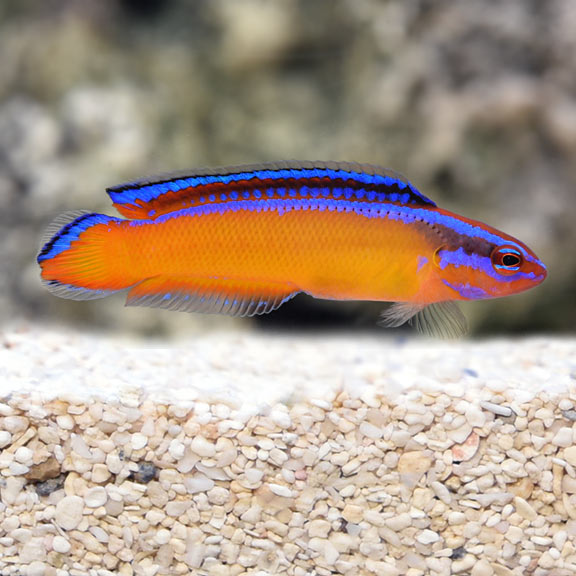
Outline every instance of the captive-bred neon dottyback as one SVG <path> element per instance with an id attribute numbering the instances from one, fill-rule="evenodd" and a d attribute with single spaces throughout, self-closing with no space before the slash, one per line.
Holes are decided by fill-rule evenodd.
<path id="1" fill-rule="evenodd" d="M 140 180 L 107 189 L 115 207 L 125 219 L 93 213 L 78 212 L 61 215 L 48 229 L 46 241 L 38 257 L 44 284 L 58 296 L 80 300 L 103 297 L 127 289 L 127 305 L 153 306 L 175 310 L 248 316 L 270 312 L 300 292 L 322 299 L 387 301 L 396 303 L 383 314 L 382 324 L 395 327 L 409 321 L 421 331 L 447 337 L 464 334 L 467 324 L 454 301 L 494 298 L 521 292 L 542 283 L 546 276 L 546 268 L 528 247 L 516 239 L 485 224 L 440 209 L 398 173 L 370 165 L 333 162 L 282 162 L 266 164 L 191 171 Z"/>

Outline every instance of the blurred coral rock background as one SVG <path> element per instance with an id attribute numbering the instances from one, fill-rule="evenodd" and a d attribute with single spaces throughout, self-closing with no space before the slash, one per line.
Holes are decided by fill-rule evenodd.
<path id="1" fill-rule="evenodd" d="M 43 228 L 60 211 L 81 208 L 110 211 L 104 187 L 147 174 L 192 167 L 284 159 L 328 159 L 370 162 L 404 172 L 421 190 L 447 208 L 504 229 L 526 241 L 550 267 L 550 278 L 541 289 L 510 300 L 469 307 L 476 331 L 568 330 L 576 320 L 576 305 L 568 286 L 575 284 L 576 266 L 561 247 L 576 245 L 574 189 L 576 182 L 576 102 L 573 81 L 576 72 L 575 9 L 571 0 L 557 0 L 535 5 L 506 0 L 490 11 L 481 2 L 420 4 L 347 0 L 320 2 L 265 3 L 257 0 L 198 2 L 73 2 L 62 0 L 48 4 L 8 1 L 0 9 L 0 239 L 4 248 L 0 268 L 0 318 L 68 319 L 94 326 L 169 334 L 205 326 L 207 320 L 148 310 L 121 312 L 121 299 L 78 306 L 56 301 L 40 289 L 34 258 Z M 263 320 L 268 324 L 309 318 L 347 327 L 357 314 L 343 314 L 332 305 L 316 304 L 299 297 L 286 312 Z M 357 305 L 364 313 L 361 327 L 373 326 L 374 308 L 369 304 Z"/>

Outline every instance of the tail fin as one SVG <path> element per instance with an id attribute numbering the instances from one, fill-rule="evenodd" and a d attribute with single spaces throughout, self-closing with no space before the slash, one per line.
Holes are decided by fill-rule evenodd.
<path id="1" fill-rule="evenodd" d="M 82 212 L 70 212 L 61 215 L 50 224 L 43 240 L 43 246 L 37 258 L 41 271 L 42 282 L 51 292 L 60 297 L 78 300 L 85 300 L 101 298 L 132 285 L 136 282 L 129 277 L 126 256 L 124 233 L 121 225 L 123 220 L 105 215 Z"/>

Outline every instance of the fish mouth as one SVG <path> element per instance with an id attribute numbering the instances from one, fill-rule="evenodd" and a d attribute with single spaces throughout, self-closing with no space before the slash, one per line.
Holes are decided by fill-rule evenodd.
<path id="1" fill-rule="evenodd" d="M 547 277 L 548 273 L 546 266 L 542 263 L 538 261 L 538 266 L 536 270 L 535 271 L 535 275 L 534 282 L 538 283 L 539 284 L 543 282 Z"/>
<path id="2" fill-rule="evenodd" d="M 531 277 L 526 277 L 519 282 L 517 286 L 518 289 L 517 292 L 523 292 L 531 289 L 541 284 L 545 280 L 547 276 L 547 272 L 545 268 L 537 270 L 535 270 L 529 273 Z"/>
<path id="3" fill-rule="evenodd" d="M 547 277 L 548 273 L 546 269 L 544 269 L 540 275 L 541 276 L 537 276 L 536 280 L 541 282 L 545 280 Z"/>
<path id="4" fill-rule="evenodd" d="M 545 272 L 538 276 L 537 276 L 535 280 L 535 284 L 539 285 L 544 282 L 544 281 L 547 277 L 547 273 Z"/>
<path id="5" fill-rule="evenodd" d="M 527 269 L 525 273 L 526 274 L 525 278 L 529 278 L 531 275 L 530 282 L 532 286 L 537 285 L 543 282 L 547 277 L 548 273 L 546 265 L 535 255 L 532 253 L 528 253 L 525 257 L 527 265 Z"/>

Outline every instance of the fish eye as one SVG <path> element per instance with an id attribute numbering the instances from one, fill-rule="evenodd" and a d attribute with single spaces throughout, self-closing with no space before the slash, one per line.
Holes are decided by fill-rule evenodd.
<path id="1" fill-rule="evenodd" d="M 505 267 L 511 267 L 516 266 L 519 264 L 520 260 L 518 256 L 511 254 L 505 254 L 502 258 L 502 262 Z"/>
<path id="2" fill-rule="evenodd" d="M 492 263 L 496 271 L 504 274 L 509 273 L 513 274 L 519 270 L 523 262 L 522 254 L 518 249 L 508 246 L 495 249 L 492 255 Z"/>

